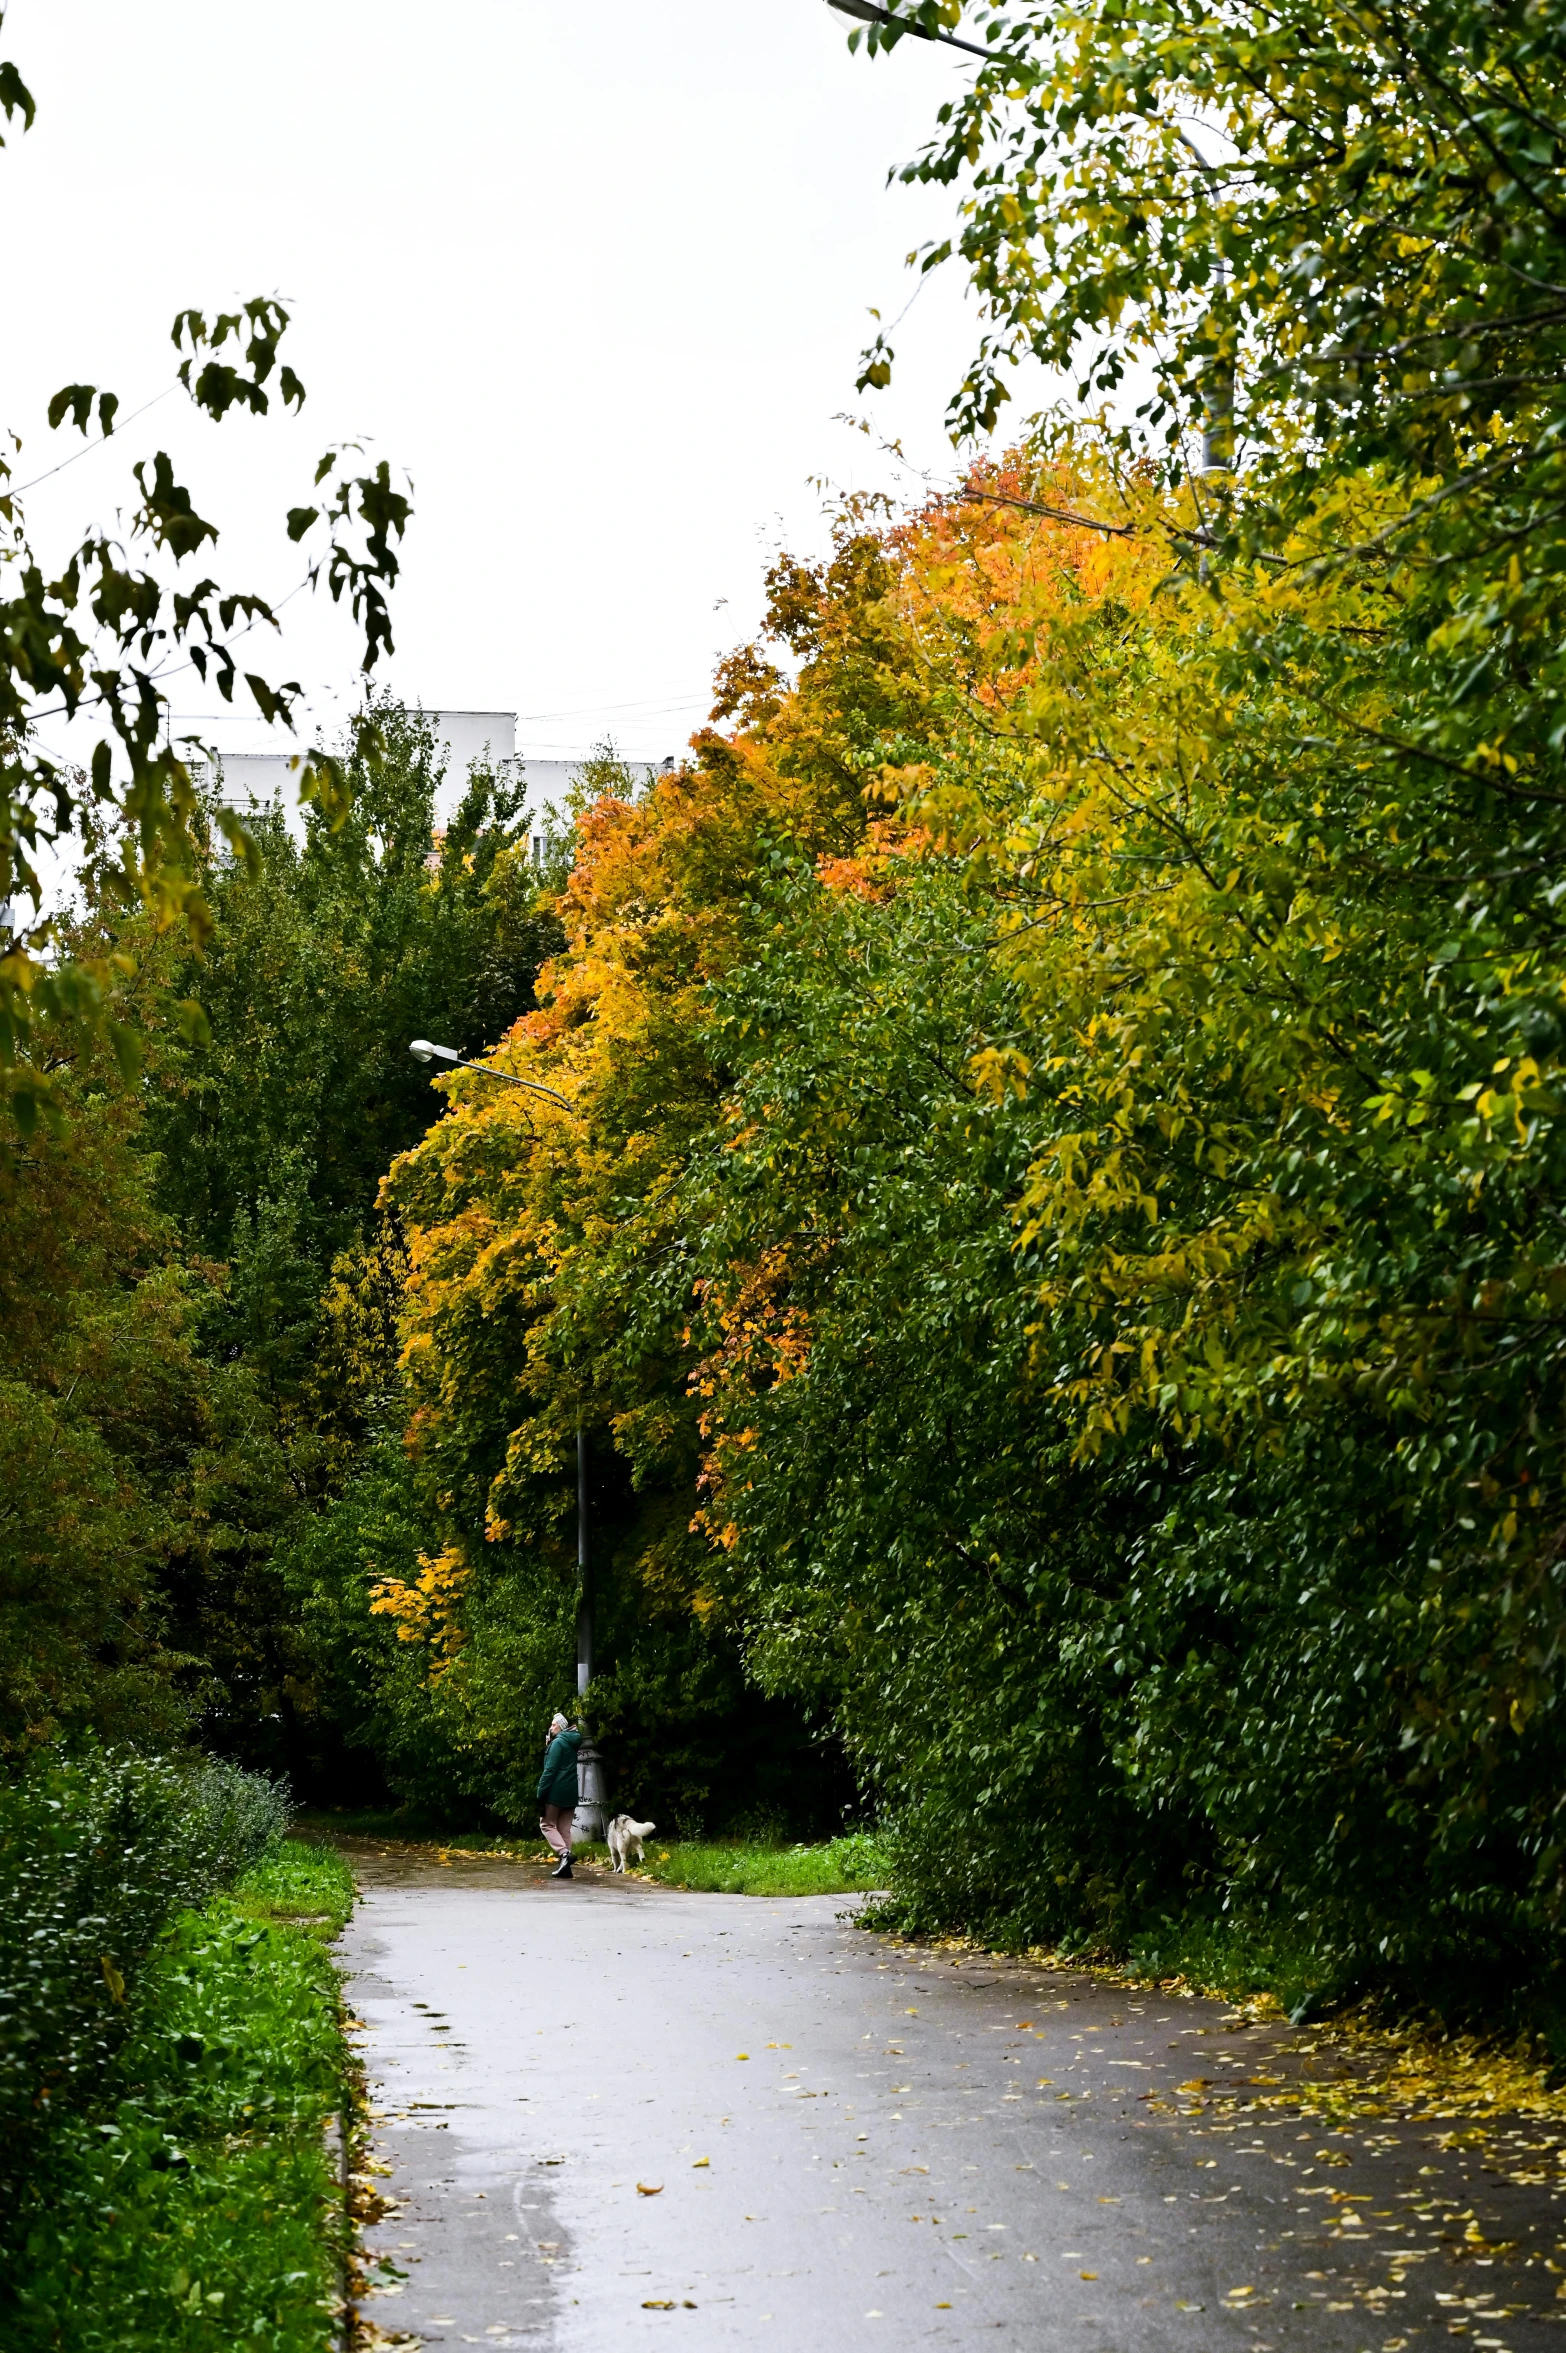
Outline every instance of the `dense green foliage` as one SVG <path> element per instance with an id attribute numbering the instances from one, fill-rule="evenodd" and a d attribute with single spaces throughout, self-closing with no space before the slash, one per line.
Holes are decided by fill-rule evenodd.
<path id="1" fill-rule="evenodd" d="M 347 1915 L 352 1883 L 335 1855 L 279 1844 L 290 1810 L 278 1785 L 214 1760 L 172 1761 L 87 1748 L 69 1757 L 45 1751 L 0 1786 L 0 2333 L 8 2347 L 212 2352 L 242 2340 L 298 2353 L 329 2343 L 340 2250 L 333 2172 L 321 2128 L 345 2097 L 336 1978 L 318 1931 L 335 1932 Z"/>
<path id="2" fill-rule="evenodd" d="M 286 1827 L 287 1806 L 275 1785 L 221 1763 L 184 1764 L 89 1749 L 67 1761 L 45 1753 L 0 1789 L 0 2176 L 13 2184 L 62 2117 L 94 2100 L 133 2018 L 143 1974 L 157 1942 L 180 1909 L 199 1904 L 259 1859 Z"/>
<path id="3" fill-rule="evenodd" d="M 1085 1931 L 1118 1939 L 1164 1912 L 1215 1900 L 1305 1924 L 1329 1981 L 1390 1976 L 1442 1998 L 1555 1981 L 1553 1824 L 1561 1760 L 1548 1652 L 1558 1611 L 1550 1553 L 1528 1583 L 1463 1535 L 1478 1450 L 1493 1448 L 1494 1420 L 1473 1415 L 1479 1377 L 1459 1379 L 1433 1444 L 1431 1418 L 1355 1377 L 1293 1396 L 1281 1416 L 1204 1432 L 1187 1383 L 1167 1400 L 1188 1426 L 1148 1437 L 1081 1362 L 1113 1342 L 1115 1325 L 1066 1294 L 1041 1326 L 1038 1295 L 1067 1247 L 1046 1228 L 1015 1256 L 1019 1168 L 1047 1152 L 1078 1104 L 1008 1087 L 979 1107 L 958 1077 L 977 1034 L 992 1040 L 1012 1026 L 958 887 L 935 873 L 913 880 L 886 909 L 790 889 L 777 946 L 733 980 L 725 999 L 744 1135 L 703 1190 L 700 1265 L 714 1287 L 737 1261 L 768 1270 L 711 1384 L 745 1439 L 728 1450 L 729 1571 L 764 1680 L 829 1699 L 898 1828 L 899 1883 L 914 1916 L 1047 1941 Z M 1287 1332 L 1299 1329 L 1299 1261 L 1284 1268 L 1266 1372 L 1282 1386 Z M 1395 1158 L 1388 1201 L 1412 1224 L 1422 1196 Z M 1152 1247 L 1180 1204 L 1165 1151 Z M 1245 1369 L 1205 1349 L 1199 1366 L 1215 1386 Z M 1126 1306 L 1143 1311 L 1153 1288 L 1143 1252 Z M 987 1020 L 971 1025 L 975 972 L 988 978 Z M 1148 1092 L 1167 1104 L 1167 1062 L 1149 1071 Z"/>
<path id="4" fill-rule="evenodd" d="M 1019 1029 L 973 1068 L 980 1090 L 1033 1105 L 1043 1132 L 1019 1200 L 1018 1264 L 1034 1304 L 1034 1365 L 1070 1429 L 1074 1464 L 1156 1506 L 1068 1608 L 1088 1623 L 1061 1651 L 1095 1673 L 1080 1708 L 1105 1734 L 1105 1776 L 1198 1892 L 1299 1926 L 1345 1978 L 1391 1976 L 1449 1999 L 1559 1996 L 1561 1665 L 1560 1093 L 1561 191 L 1566 182 L 1566 46 L 1546 11 L 1468 5 L 1219 13 L 1181 1 L 1061 10 L 930 4 L 901 11 L 927 30 L 962 20 L 996 52 L 954 98 L 914 175 L 966 187 L 960 251 L 994 330 L 958 398 L 959 414 L 994 416 L 1007 351 L 1071 366 L 1100 391 L 1147 366 L 1156 397 L 1118 436 L 1118 470 L 971 490 L 1102 528 L 1104 580 L 1019 661 L 1019 610 L 997 719 L 1020 756 L 1008 791 L 948 772 L 923 811 L 995 901 L 997 946 L 1020 995 Z M 1137 1834 L 1104 1844 L 1099 1908 L 1156 1905 Z M 1111 550 L 1159 564 L 1162 612 Z"/>
<path id="5" fill-rule="evenodd" d="M 86 2107 L 55 2126 L 4 2220 L 5 2276 L 0 2315 L 8 2347 L 110 2353 L 221 2353 L 241 2342 L 277 2353 L 319 2353 L 336 2339 L 343 2221 L 333 2159 L 322 2129 L 344 2100 L 344 2063 L 335 1975 L 321 1937 L 340 1926 L 352 1897 L 346 1868 L 329 1851 L 289 1845 L 249 1871 L 233 1896 L 218 1896 L 179 1916 L 127 1994 L 127 2030 Z"/>
<path id="6" fill-rule="evenodd" d="M 1177 1901 L 1182 1856 L 1157 1815 L 1142 1823 L 1109 1765 L 1104 1704 L 1117 1685 L 1101 1650 L 1103 1619 L 1121 1620 L 1125 1543 L 1158 1510 L 1159 1484 L 1073 1466 L 1068 1425 L 1047 1385 L 1029 1378 L 1035 1303 L 1015 1273 L 1013 1209 L 1041 1123 L 1011 1092 L 977 1105 L 965 1074 L 976 1045 L 1010 1029 L 1018 1014 L 986 929 L 952 875 L 930 865 L 882 905 L 790 876 L 774 900 L 773 941 L 726 984 L 719 1011 L 741 1129 L 728 1152 L 699 1172 L 702 1276 L 728 1308 L 703 1375 L 725 1478 L 727 1593 L 744 1618 L 757 1674 L 834 1710 L 881 1811 L 896 1825 L 900 1888 L 922 1917 L 1040 1937 L 1110 1896 L 1105 1859 Z M 724 1276 L 736 1264 L 760 1276 L 742 1289 Z"/>
<path id="7" fill-rule="evenodd" d="M 175 985 L 201 991 L 211 1033 L 196 1045 L 165 1033 L 151 1059 L 144 1141 L 157 1155 L 156 1197 L 194 1263 L 217 1262 L 224 1271 L 203 1305 L 198 1338 L 206 1361 L 244 1369 L 287 1464 L 285 1509 L 258 1537 L 174 1580 L 175 1636 L 206 1660 L 223 1688 L 208 1727 L 239 1753 L 307 1779 L 341 1754 L 317 1700 L 318 1655 L 299 1639 L 279 1556 L 396 1422 L 395 1307 L 403 1267 L 399 1233 L 376 1213 L 379 1180 L 394 1154 L 423 1133 L 435 1099 L 407 1041 L 426 1030 L 465 1053 L 483 1051 L 531 1002 L 535 970 L 557 933 L 527 869 L 525 791 L 518 783 L 475 767 L 449 824 L 438 825 L 434 807 L 444 772 L 426 720 L 383 701 L 374 714 L 382 751 L 373 767 L 349 761 L 354 811 L 336 830 L 313 813 L 298 844 L 277 812 L 261 828 L 266 861 L 257 875 L 236 859 L 217 858 L 206 883 L 214 930 Z"/>
<path id="8" fill-rule="evenodd" d="M 116 1738 L 171 1739 L 199 1712 L 249 1700 L 258 1716 L 269 1708 L 254 1590 L 277 1535 L 300 1507 L 301 1487 L 258 1363 L 209 1339 L 226 1314 L 226 1271 L 204 1254 L 192 1254 L 156 1200 L 156 1164 L 146 1151 L 144 1105 L 90 1057 L 53 1071 L 54 1099 L 71 1107 L 63 1133 L 40 1130 L 0 1166 L 0 1305 L 9 1344 L 0 1413 L 0 1753 L 23 1754 L 57 1734 L 91 1727 Z M 220 1658 L 203 1636 L 218 1610 L 241 1633 Z"/>
<path id="9" fill-rule="evenodd" d="M 197 1435 L 188 1301 L 163 1252 L 142 1164 L 128 1144 L 125 1107 L 90 1081 L 66 1139 L 36 1138 L 0 1170 L 0 1288 L 8 1346 L 0 1401 L 0 1746 L 12 1753 L 86 1721 L 116 1733 L 137 1722 L 168 1731 L 178 1721 L 157 1656 L 160 1627 L 152 1591 L 153 1565 L 169 1528 L 170 1456 Z"/>
<path id="10" fill-rule="evenodd" d="M 774 572 L 771 629 L 801 662 L 793 689 L 753 650 L 726 673 L 736 736 L 706 738 L 686 774 L 593 811 L 562 908 L 568 942 L 509 1050 L 570 1094 L 578 1115 L 529 1114 L 458 1079 L 458 1108 L 393 1175 L 411 1252 L 403 1325 L 418 1441 L 452 1499 L 445 1572 L 386 1596 L 427 1683 L 468 1705 L 499 1658 L 485 1630 L 492 1560 L 519 1537 L 547 1547 L 575 1415 L 611 1431 L 636 1498 L 619 1557 L 642 1603 L 737 1637 L 762 1688 L 832 1717 L 892 1835 L 904 1919 L 1015 1938 L 1157 1944 L 1164 1917 L 1240 1914 L 1320 1988 L 1379 1982 L 1447 2005 L 1559 2009 L 1561 1509 L 1555 1056 L 1564 1014 L 1542 830 L 1511 891 L 1503 809 L 1398 752 L 1420 692 L 1392 575 L 1249 572 L 1170 583 L 1166 549 L 1188 503 L 1085 448 L 1022 460 L 883 532 L 850 511 L 832 564 Z M 1355 513 L 1373 520 L 1391 494 L 1364 483 Z"/>
<path id="11" fill-rule="evenodd" d="M 239 859 L 215 859 L 204 881 L 213 927 L 201 954 L 175 974 L 174 986 L 200 998 L 211 1034 L 197 1046 L 172 1036 L 159 1054 L 150 1137 L 164 1159 L 159 1196 L 194 1242 L 236 1267 L 235 1340 L 297 1383 L 313 1337 L 302 1305 L 290 1321 L 288 1268 L 302 1258 L 314 1292 L 336 1252 L 361 1240 L 390 1160 L 422 1134 L 435 1108 L 425 1069 L 408 1055 L 409 1038 L 428 1033 L 467 1056 L 494 1044 L 533 1003 L 533 977 L 559 930 L 539 909 L 527 855 L 525 782 L 475 765 L 449 822 L 437 825 L 435 806 L 446 763 L 426 717 L 385 700 L 371 705 L 381 749 L 375 761 L 347 760 L 353 807 L 337 826 L 312 808 L 297 841 L 281 808 L 264 813 L 253 823 L 264 864 L 255 874 Z"/>
<path id="12" fill-rule="evenodd" d="M 526 1822 L 546 1717 L 571 1691 L 577 1429 L 589 1437 L 599 1642 L 588 1708 L 620 1799 L 684 1839 L 770 1817 L 798 1833 L 876 1810 L 906 1923 L 1156 1951 L 1279 1951 L 1305 1990 L 1367 1985 L 1560 2026 L 1566 1899 L 1566 1261 L 1561 264 L 1566 48 L 1537 9 L 1452 4 L 1229 16 L 1180 0 L 1065 8 L 914 0 L 893 15 L 982 37 L 917 175 L 963 187 L 962 254 L 992 330 L 957 401 L 960 423 L 993 418 L 1008 353 L 1080 369 L 1088 397 L 1152 372 L 1141 417 L 1043 425 L 904 517 L 850 501 L 825 561 L 773 566 L 764 642 L 730 656 L 688 764 L 649 783 L 601 758 L 541 876 L 520 856 L 516 796 L 482 773 L 438 842 L 427 736 L 389 706 L 351 818 L 270 831 L 262 874 L 204 847 L 199 959 L 103 891 L 82 949 L 206 1010 L 159 1037 L 134 1097 L 79 1048 L 49 1081 L 79 1128 L 25 1147 L 6 1174 L 19 1333 L 0 1399 L 17 1500 L 0 1529 L 8 1746 L 140 1706 L 199 1706 L 235 1754 L 285 1755 L 336 1801 L 391 1793 L 435 1817 Z M 456 1072 L 433 1099 L 404 1046 L 437 1030 L 555 1097 Z"/>
<path id="13" fill-rule="evenodd" d="M 477 1051 L 529 1002 L 538 959 L 558 933 L 527 875 L 519 790 L 480 771 L 439 836 L 433 810 L 440 777 L 424 722 L 384 703 L 375 715 L 384 750 L 373 772 L 358 766 L 356 814 L 336 832 L 316 818 L 297 846 L 279 816 L 268 825 L 263 869 L 208 846 L 201 880 L 215 921 L 203 958 L 118 905 L 101 856 L 87 864 L 75 953 L 129 956 L 139 973 L 134 1011 L 149 1050 L 140 1084 L 127 1089 L 109 1056 L 81 1036 L 51 1069 L 52 1098 L 70 1117 L 17 1145 L 0 1164 L 0 1304 L 9 1343 L 0 1399 L 0 1745 L 14 1753 L 81 1726 L 167 1738 L 196 1715 L 219 1744 L 251 1761 L 307 1775 L 322 1756 L 313 1658 L 299 1641 L 276 1553 L 351 1472 L 366 1441 L 394 1425 L 400 1237 L 376 1212 L 378 1178 L 391 1155 L 421 1133 L 434 1099 L 406 1041 L 426 1025 Z M 194 1041 L 158 1014 L 159 1003 L 200 988 L 211 998 L 213 1027 Z"/>

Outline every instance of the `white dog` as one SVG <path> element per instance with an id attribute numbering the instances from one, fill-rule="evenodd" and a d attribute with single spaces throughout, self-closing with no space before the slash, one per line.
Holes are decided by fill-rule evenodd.
<path id="1" fill-rule="evenodd" d="M 607 1841 L 616 1873 L 624 1873 L 629 1863 L 640 1864 L 643 1859 L 643 1841 L 657 1829 L 654 1822 L 639 1822 L 623 1812 L 610 1821 L 607 1831 Z"/>

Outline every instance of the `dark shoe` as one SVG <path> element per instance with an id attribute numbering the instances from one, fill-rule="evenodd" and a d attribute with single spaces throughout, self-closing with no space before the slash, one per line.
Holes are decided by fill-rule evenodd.
<path id="1" fill-rule="evenodd" d="M 571 1859 L 567 1857 L 560 1861 L 549 1876 L 556 1879 L 573 1877 Z"/>

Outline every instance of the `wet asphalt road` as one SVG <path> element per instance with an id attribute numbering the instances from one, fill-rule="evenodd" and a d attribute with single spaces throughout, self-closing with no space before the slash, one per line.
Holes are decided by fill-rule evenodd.
<path id="1" fill-rule="evenodd" d="M 676 2341 L 688 2353 L 743 2343 L 821 2353 L 852 2343 L 1070 2353 L 1392 2353 L 1455 2339 L 1484 2349 L 1546 2347 L 1560 2318 L 1562 2135 L 1549 2125 L 1376 2118 L 1344 2129 L 1261 2103 L 1332 2062 L 1285 2027 L 1251 2025 L 1218 2003 L 1103 1986 L 1091 1977 L 888 1943 L 849 1924 L 842 1901 L 694 1896 L 594 1872 L 557 1885 L 531 1866 L 351 1849 L 364 1896 L 342 1944 L 370 2082 L 381 2219 L 368 2230 L 367 2341 L 602 2353 Z"/>

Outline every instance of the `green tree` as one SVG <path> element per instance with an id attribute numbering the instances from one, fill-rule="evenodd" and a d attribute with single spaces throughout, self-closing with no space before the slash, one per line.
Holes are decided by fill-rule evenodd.
<path id="1" fill-rule="evenodd" d="M 287 1507 L 175 1585 L 180 1638 L 210 1662 L 225 1695 L 208 1731 L 255 1761 L 284 1762 L 305 1781 L 336 1770 L 367 1699 L 339 1707 L 345 1688 L 329 1649 L 301 1640 L 287 1567 L 274 1555 L 304 1541 L 313 1515 L 401 1425 L 393 1325 L 406 1265 L 396 1221 L 376 1211 L 381 1176 L 395 1155 L 417 1141 L 440 1104 L 407 1042 L 427 1030 L 467 1053 L 479 1053 L 531 1006 L 539 960 L 559 935 L 528 862 L 524 786 L 476 765 L 448 826 L 436 828 L 435 801 L 444 774 L 428 721 L 385 700 L 372 713 L 379 748 L 374 762 L 348 761 L 352 808 L 337 826 L 312 813 L 298 842 L 278 811 L 260 824 L 261 868 L 218 851 L 204 881 L 213 929 L 173 985 L 202 995 L 208 1026 L 195 1040 L 165 1032 L 148 1065 L 146 1101 L 158 1196 L 195 1260 L 213 1264 L 198 1327 L 204 1358 L 242 1373 L 258 1392 L 285 1457 Z"/>
<path id="2" fill-rule="evenodd" d="M 1089 399 L 1151 370 L 1154 397 L 1113 435 L 1119 467 L 1063 499 L 1052 487 L 972 483 L 966 495 L 1078 520 L 1110 551 L 1143 545 L 1162 579 L 1052 618 L 1002 725 L 1029 755 L 1015 794 L 948 774 L 921 811 L 1004 907 L 1001 952 L 1019 992 L 1019 1027 L 975 1066 L 980 1086 L 1033 1101 L 1045 1130 L 1020 1198 L 1019 1261 L 1033 1287 L 1040 1360 L 1085 1461 L 1186 1466 L 1190 1489 L 1141 1550 L 1124 1656 L 1135 1703 L 1119 1753 L 1152 1802 L 1196 1801 L 1230 1897 L 1301 1917 L 1350 1974 L 1451 1968 L 1538 1990 L 1559 1970 L 1562 1393 L 1559 1335 L 1562 965 L 1557 895 L 1561 769 L 1560 207 L 1566 55 L 1557 26 L 1527 9 L 1379 6 L 1227 19 L 1179 0 L 1049 11 L 931 4 L 892 10 L 925 31 L 962 24 L 995 53 L 954 96 L 912 176 L 963 187 L 963 228 L 924 262 L 964 261 L 991 329 L 953 408 L 959 430 L 994 417 L 1014 357 L 1070 367 Z"/>
<path id="3" fill-rule="evenodd" d="M 263 1713 L 274 1700 L 229 1689 L 191 1645 L 192 1597 L 220 1583 L 233 1593 L 236 1617 L 245 1616 L 245 1564 L 295 1504 L 267 1404 L 247 1366 L 209 1363 L 198 1344 L 211 1278 L 183 1265 L 173 1233 L 154 1202 L 137 1098 L 92 1050 L 83 1061 L 55 1068 L 57 1098 L 70 1115 L 60 1135 L 41 1130 L 18 1145 L 0 1172 L 0 1309 L 8 1339 L 0 1408 L 0 1753 L 21 1753 L 59 1734 L 91 1727 L 120 1738 L 175 1737 L 205 1707 Z"/>
<path id="4" fill-rule="evenodd" d="M 1102 1932 L 1139 1905 L 1176 1900 L 1202 1840 L 1143 1817 L 1112 1755 L 1116 1685 L 1108 1632 L 1124 1619 L 1128 1541 L 1157 1518 L 1164 1483 L 1127 1468 L 1097 1475 L 1073 1463 L 1070 1422 L 1033 1370 L 1034 1306 L 1014 1267 L 1014 1202 L 1037 1144 L 1042 1113 L 1013 1094 L 976 1102 L 968 1073 L 976 1048 L 1016 1027 L 1017 996 L 997 964 L 994 910 L 968 893 L 956 866 L 926 861 L 871 901 L 795 870 L 775 888 L 765 946 L 723 984 L 719 1035 L 735 1081 L 723 1144 L 690 1170 L 681 1218 L 696 1244 L 707 1462 L 701 1514 L 717 1546 L 709 1573 L 746 1629 L 748 1661 L 761 1683 L 831 1714 L 877 1810 L 898 1827 L 899 1883 L 910 1918 L 981 1923 L 998 1935 L 1041 1937 L 1090 1920 Z"/>
<path id="5" fill-rule="evenodd" d="M 260 870 L 233 856 L 214 856 L 203 879 L 213 925 L 202 949 L 178 971 L 176 986 L 200 996 L 211 1036 L 164 1042 L 154 1074 L 153 1130 L 163 1157 L 161 1195 L 198 1246 L 239 1263 L 296 1246 L 320 1271 L 367 1228 L 385 1169 L 422 1134 L 440 1105 L 424 1069 L 407 1052 L 411 1037 L 428 1033 L 472 1056 L 495 1044 L 532 1005 L 536 970 L 561 935 L 539 898 L 528 858 L 525 783 L 476 765 L 448 826 L 437 830 L 434 805 L 445 769 L 426 718 L 385 700 L 370 711 L 380 748 L 374 761 L 349 758 L 350 811 L 337 825 L 312 810 L 299 843 L 278 810 L 259 819 Z M 262 1217 L 274 1239 L 260 1243 Z"/>

